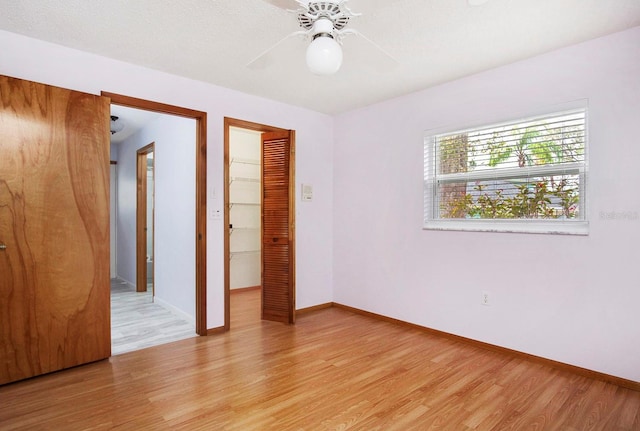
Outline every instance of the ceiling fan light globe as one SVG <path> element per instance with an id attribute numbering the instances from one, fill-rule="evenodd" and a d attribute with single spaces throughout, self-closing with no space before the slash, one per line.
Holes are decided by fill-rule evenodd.
<path id="1" fill-rule="evenodd" d="M 308 68 L 312 73 L 320 75 L 330 75 L 335 73 L 340 69 L 343 58 L 342 48 L 332 37 L 322 36 L 313 40 L 308 47 L 306 53 L 306 60 Z"/>

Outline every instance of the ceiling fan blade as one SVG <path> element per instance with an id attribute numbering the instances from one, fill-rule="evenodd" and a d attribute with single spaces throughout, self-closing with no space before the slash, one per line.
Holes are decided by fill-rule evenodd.
<path id="1" fill-rule="evenodd" d="M 376 43 L 360 32 L 354 29 L 346 29 L 341 32 L 342 36 L 351 34 L 356 35 L 358 40 L 360 40 L 359 46 L 356 53 L 351 54 L 360 58 L 360 60 L 375 66 L 376 69 L 390 70 L 399 65 L 398 60 Z M 348 49 L 348 40 L 346 46 Z"/>
<path id="2" fill-rule="evenodd" d="M 289 10 L 297 10 L 302 6 L 300 1 L 296 0 L 264 0 L 264 1 L 277 7 L 282 9 Z"/>
<path id="3" fill-rule="evenodd" d="M 369 11 L 375 9 L 390 7 L 392 7 L 397 3 L 403 2 L 408 0 L 329 0 L 338 3 L 342 3 L 357 14 L 363 10 Z M 296 11 L 302 8 L 307 9 L 311 0 L 262 0 L 277 7 L 289 11 Z"/>
<path id="4" fill-rule="evenodd" d="M 349 7 L 353 10 L 357 12 L 362 12 L 369 13 L 377 9 L 392 7 L 396 5 L 408 1 L 406 0 L 348 0 L 347 2 Z"/>
<path id="5" fill-rule="evenodd" d="M 247 63 L 246 66 L 247 68 L 256 70 L 259 69 L 264 69 L 268 65 L 271 55 L 279 46 L 283 44 L 287 41 L 296 37 L 305 38 L 309 35 L 307 31 L 297 31 L 288 35 Z"/>

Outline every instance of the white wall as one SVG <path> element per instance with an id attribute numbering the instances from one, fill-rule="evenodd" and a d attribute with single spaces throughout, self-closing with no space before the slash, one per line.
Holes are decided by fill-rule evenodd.
<path id="1" fill-rule="evenodd" d="M 111 145 L 111 159 L 117 161 L 117 178 L 116 227 L 117 265 L 116 272 L 117 277 L 127 282 L 132 286 L 136 286 L 136 174 L 136 150 L 141 147 L 136 147 L 134 141 L 129 145 L 125 142 Z M 133 135 L 130 140 L 136 139 Z"/>
<path id="2" fill-rule="evenodd" d="M 0 30 L 0 73 L 6 75 L 95 94 L 106 91 L 207 112 L 207 166 L 208 208 L 223 211 L 223 120 L 225 116 L 284 128 L 296 130 L 296 170 L 297 196 L 299 202 L 299 183 L 314 184 L 314 202 L 297 205 L 296 283 L 297 287 L 296 308 L 303 308 L 332 301 L 332 196 L 333 122 L 331 117 L 308 110 L 272 101 L 201 82 L 184 78 L 40 41 Z M 223 224 L 221 220 L 208 220 L 207 235 L 207 328 L 224 326 Z"/>
<path id="3" fill-rule="evenodd" d="M 338 116 L 335 123 L 334 178 L 334 301 L 402 320 L 640 382 L 640 252 L 640 191 L 640 148 L 637 131 L 640 114 L 640 27 L 628 31 L 585 43 Z M 588 214 L 591 232 L 588 236 L 422 231 L 423 133 L 428 129 L 507 119 L 583 98 L 589 99 L 589 151 Z M 480 306 L 481 290 L 492 292 L 492 306 Z M 631 218 L 607 219 L 611 212 L 630 212 Z"/>
<path id="4" fill-rule="evenodd" d="M 117 161 L 118 157 L 118 145 L 113 143 L 111 143 L 110 146 L 110 160 L 113 161 Z"/>
<path id="5" fill-rule="evenodd" d="M 118 145 L 118 276 L 134 284 L 136 280 L 136 239 L 137 151 L 154 142 L 155 220 L 154 292 L 156 300 L 179 310 L 195 320 L 195 187 L 196 127 L 195 120 L 169 115 L 161 115 L 140 131 Z"/>

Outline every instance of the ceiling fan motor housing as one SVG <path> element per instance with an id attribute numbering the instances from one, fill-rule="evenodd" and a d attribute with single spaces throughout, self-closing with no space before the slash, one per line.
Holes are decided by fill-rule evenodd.
<path id="1" fill-rule="evenodd" d="M 350 16 L 347 11 L 343 11 L 341 6 L 343 2 L 329 1 L 321 1 L 317 2 L 309 2 L 306 10 L 298 14 L 298 21 L 300 26 L 307 30 L 311 30 L 314 36 L 320 33 L 328 33 L 328 35 L 333 35 L 333 31 L 342 29 L 348 24 Z"/>
<path id="2" fill-rule="evenodd" d="M 316 39 L 318 37 L 329 37 L 333 38 L 334 24 L 327 18 L 318 18 L 314 23 L 311 31 L 312 39 Z"/>

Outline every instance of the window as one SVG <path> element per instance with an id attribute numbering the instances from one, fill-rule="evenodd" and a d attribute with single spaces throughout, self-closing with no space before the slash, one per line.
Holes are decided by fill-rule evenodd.
<path id="1" fill-rule="evenodd" d="M 582 108 L 528 119 L 441 134 L 430 134 L 425 138 L 424 189 L 425 228 L 440 229 L 563 233 L 587 234 L 587 225 L 585 216 L 586 160 L 586 109 Z"/>

